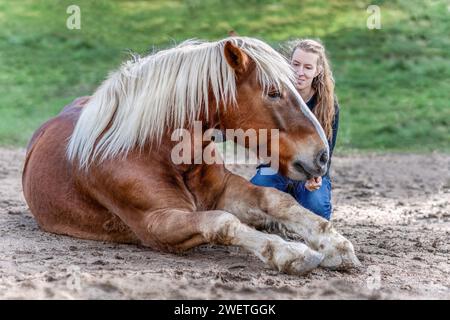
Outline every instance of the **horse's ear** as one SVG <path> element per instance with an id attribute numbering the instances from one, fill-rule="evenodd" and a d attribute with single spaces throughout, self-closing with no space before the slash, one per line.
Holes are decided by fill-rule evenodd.
<path id="1" fill-rule="evenodd" d="M 230 41 L 227 41 L 224 46 L 224 54 L 227 61 L 230 66 L 234 69 L 236 73 L 243 74 L 247 69 L 249 63 L 249 59 L 247 55 L 240 48 L 235 45 Z"/>

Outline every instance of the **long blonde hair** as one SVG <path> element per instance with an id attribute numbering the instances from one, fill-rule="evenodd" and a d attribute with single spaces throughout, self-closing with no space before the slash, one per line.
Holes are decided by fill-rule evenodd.
<path id="1" fill-rule="evenodd" d="M 335 87 L 334 80 L 328 59 L 326 53 L 324 45 L 319 40 L 305 39 L 301 39 L 291 43 L 290 48 L 292 48 L 290 54 L 290 61 L 296 49 L 300 49 L 307 52 L 313 53 L 318 55 L 317 67 L 322 71 L 313 79 L 312 86 L 316 93 L 316 104 L 314 107 L 313 112 L 316 117 L 322 126 L 328 139 L 332 139 L 332 127 L 335 114 L 335 110 L 334 106 L 335 102 L 334 87 Z"/>

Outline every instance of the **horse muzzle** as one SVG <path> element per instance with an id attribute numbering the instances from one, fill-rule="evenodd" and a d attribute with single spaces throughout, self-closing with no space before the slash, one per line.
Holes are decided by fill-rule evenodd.
<path id="1" fill-rule="evenodd" d="M 291 170 L 303 176 L 307 179 L 314 177 L 322 176 L 326 173 L 328 165 L 329 158 L 328 149 L 321 149 L 311 160 L 299 159 L 293 161 L 291 166 L 293 170 Z"/>

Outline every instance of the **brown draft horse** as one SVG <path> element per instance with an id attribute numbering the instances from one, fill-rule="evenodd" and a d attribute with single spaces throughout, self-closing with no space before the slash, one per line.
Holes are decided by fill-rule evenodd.
<path id="1" fill-rule="evenodd" d="M 195 163 L 196 154 L 191 154 L 192 163 L 173 164 L 171 152 L 176 143 L 170 138 L 174 128 L 185 128 L 193 133 L 192 124 L 195 120 L 202 121 L 203 129 L 275 129 L 279 130 L 279 167 L 282 173 L 294 179 L 302 179 L 323 174 L 328 160 L 328 146 L 322 129 L 293 86 L 293 72 L 285 59 L 264 42 L 252 38 L 230 37 L 217 42 L 188 41 L 176 47 L 130 61 L 108 77 L 92 96 L 77 99 L 37 130 L 29 143 L 23 173 L 23 191 L 30 210 L 45 231 L 87 239 L 141 244 L 155 249 L 178 252 L 206 243 L 240 246 L 253 253 L 272 268 L 292 274 L 303 274 L 318 266 L 343 269 L 359 265 L 352 244 L 335 230 L 329 222 L 303 208 L 289 195 L 272 188 L 259 187 L 232 173 L 221 164 Z M 301 236 L 305 243 L 292 241 L 280 236 L 289 233 Z M 202 150 L 210 144 L 202 142 Z M 259 232 L 270 229 L 273 233 Z M 258 141 L 259 147 L 265 142 Z"/>

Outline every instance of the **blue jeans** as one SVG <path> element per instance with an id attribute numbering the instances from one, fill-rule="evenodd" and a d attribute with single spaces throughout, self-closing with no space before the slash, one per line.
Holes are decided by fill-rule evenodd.
<path id="1" fill-rule="evenodd" d="M 291 194 L 302 206 L 320 216 L 330 221 L 332 207 L 331 202 L 331 182 L 329 176 L 322 176 L 322 185 L 318 190 L 312 191 L 308 191 L 305 187 L 305 182 L 293 180 L 273 171 L 270 167 L 262 167 L 257 169 L 257 174 L 249 181 L 252 183 L 259 186 L 269 187 L 273 187 L 281 191 Z"/>

